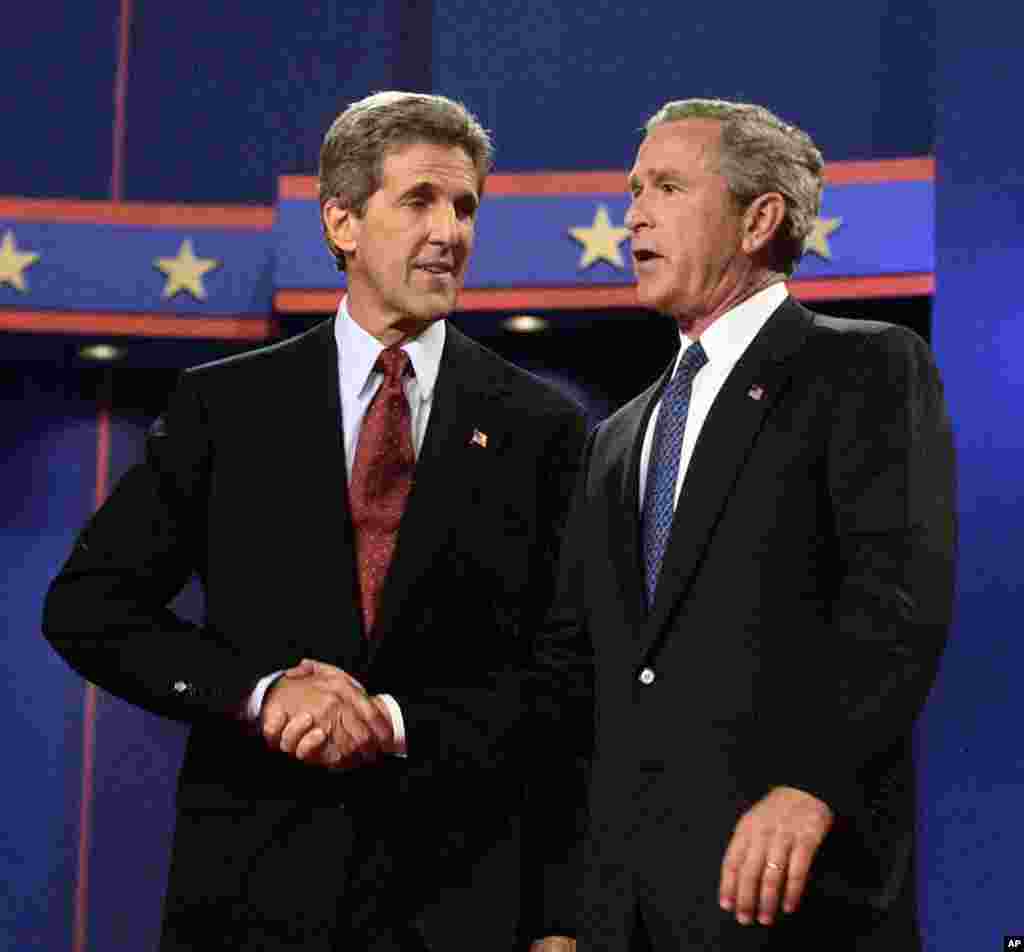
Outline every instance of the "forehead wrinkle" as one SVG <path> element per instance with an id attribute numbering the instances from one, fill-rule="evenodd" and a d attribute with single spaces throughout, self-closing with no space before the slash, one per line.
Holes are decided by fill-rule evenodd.
<path id="1" fill-rule="evenodd" d="M 443 174 L 447 172 L 465 173 L 475 179 L 477 170 L 470 156 L 461 147 L 441 145 L 427 142 L 418 142 L 385 153 L 383 163 L 385 169 L 401 165 L 414 174 Z"/>

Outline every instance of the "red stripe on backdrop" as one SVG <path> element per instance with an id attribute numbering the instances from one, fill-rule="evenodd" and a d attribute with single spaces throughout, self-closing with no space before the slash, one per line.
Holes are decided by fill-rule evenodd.
<path id="1" fill-rule="evenodd" d="M 599 286 L 493 289 L 466 289 L 459 294 L 458 311 L 506 311 L 605 309 L 638 307 L 634 285 Z M 890 275 L 830 278 L 798 279 L 787 282 L 791 293 L 800 300 L 834 300 L 841 299 L 928 296 L 934 292 L 934 276 L 930 274 L 898 274 Z M 332 313 L 336 310 L 342 291 L 335 289 L 297 289 L 276 292 L 273 305 L 279 313 Z"/>
<path id="2" fill-rule="evenodd" d="M 112 164 L 110 188 L 110 196 L 113 202 L 122 202 L 124 187 L 124 149 L 126 134 L 126 101 L 129 47 L 131 28 L 131 0 L 121 0 L 118 61 L 114 89 L 114 119 L 112 135 Z"/>
<path id="3" fill-rule="evenodd" d="M 253 317 L 193 317 L 183 318 L 172 315 L 31 311 L 0 311 L 0 330 L 39 333 L 70 334 L 86 336 L 127 336 L 155 338 L 261 341 L 276 337 L 278 330 L 277 321 L 271 318 Z"/>
<path id="4" fill-rule="evenodd" d="M 268 230 L 273 226 L 274 208 L 266 206 L 221 206 L 162 204 L 141 202 L 118 202 L 0 197 L 0 220 L 24 221 L 50 223 L 75 223 L 148 227 Z"/>
<path id="5" fill-rule="evenodd" d="M 85 952 L 87 946 L 89 882 L 94 781 L 97 687 L 87 681 L 84 695 L 82 737 L 82 766 L 76 884 L 75 888 L 72 947 L 73 952 Z M 101 506 L 108 493 L 110 453 L 110 373 L 108 370 L 97 410 L 96 463 L 95 467 L 94 510 Z"/>
<path id="6" fill-rule="evenodd" d="M 86 681 L 83 706 L 82 763 L 77 870 L 74 900 L 72 952 L 85 952 L 88 939 L 89 879 L 92 838 L 92 809 L 94 789 L 97 687 Z M 126 133 L 126 117 L 125 110 L 129 45 L 132 9 L 130 0 L 120 0 L 118 59 L 113 90 L 114 108 L 110 186 L 111 209 L 122 203 L 124 187 L 124 148 Z M 110 424 L 112 375 L 109 369 L 104 376 L 103 390 L 98 402 L 95 481 L 93 508 L 97 511 L 106 498 L 108 490 L 110 458 Z"/>
<path id="7" fill-rule="evenodd" d="M 486 195 L 626 194 L 627 190 L 627 170 L 599 170 L 574 172 L 547 171 L 523 173 L 494 173 L 487 178 Z M 826 183 L 833 185 L 862 184 L 903 181 L 934 180 L 935 161 L 933 157 L 913 157 L 896 159 L 828 162 L 825 169 Z M 278 199 L 283 200 L 318 200 L 318 181 L 316 176 L 284 175 L 278 178 Z"/>
<path id="8" fill-rule="evenodd" d="M 934 274 L 929 273 L 874 275 L 866 276 L 793 280 L 787 284 L 794 297 L 803 301 L 931 296 L 934 292 L 935 284 Z"/>

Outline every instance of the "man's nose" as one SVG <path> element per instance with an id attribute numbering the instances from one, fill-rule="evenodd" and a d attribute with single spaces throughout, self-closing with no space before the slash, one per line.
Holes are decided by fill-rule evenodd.
<path id="1" fill-rule="evenodd" d="M 440 202 L 436 205 L 432 212 L 430 224 L 430 240 L 434 243 L 449 247 L 455 245 L 458 239 L 458 224 L 456 212 L 453 204 Z"/>
<path id="2" fill-rule="evenodd" d="M 627 209 L 624 220 L 625 227 L 634 233 L 639 227 L 645 224 L 649 224 L 641 206 L 639 198 L 633 198 L 630 203 Z"/>

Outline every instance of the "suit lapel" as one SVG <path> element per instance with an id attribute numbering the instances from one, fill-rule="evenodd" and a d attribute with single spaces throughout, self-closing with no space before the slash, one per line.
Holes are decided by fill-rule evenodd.
<path id="1" fill-rule="evenodd" d="M 647 611 L 642 558 L 639 493 L 639 471 L 644 437 L 651 415 L 668 379 L 674 364 L 674 357 L 662 377 L 636 401 L 620 435 L 608 451 L 611 458 L 621 460 L 621 472 L 612 481 L 613 490 L 609 497 L 609 503 L 613 508 L 609 515 L 610 556 L 620 585 L 627 618 L 635 620 L 637 631 L 642 630 Z"/>
<path id="2" fill-rule="evenodd" d="M 785 361 L 798 349 L 806 333 L 810 319 L 799 305 L 788 298 L 763 328 L 734 367 L 717 396 L 698 438 L 679 498 L 654 603 L 643 636 L 642 660 L 656 652 L 673 612 L 690 587 L 693 577 L 739 474 L 768 413 L 787 384 L 790 374 Z"/>
<path id="3" fill-rule="evenodd" d="M 419 579 L 426 574 L 448 541 L 451 529 L 461 515 L 467 486 L 485 467 L 486 455 L 495 453 L 504 436 L 494 414 L 505 388 L 483 357 L 485 353 L 449 323 L 425 439 L 417 460 L 413 484 L 400 525 L 396 549 L 381 592 L 375 626 L 379 634 L 370 647 L 371 660 L 380 644 L 401 635 L 399 617 Z M 475 431 L 486 434 L 486 447 L 473 443 Z"/>
<path id="4" fill-rule="evenodd" d="M 308 526 L 308 549 L 317 559 L 330 552 L 331 574 L 343 589 L 352 588 L 350 597 L 333 597 L 329 626 L 313 626 L 301 635 L 305 655 L 348 667 L 361 649 L 362 620 L 359 607 L 352 521 L 349 507 L 339 394 L 338 359 L 333 320 L 326 320 L 304 335 L 280 345 L 290 358 L 289 385 L 281 390 L 289 408 L 281 420 L 292 432 L 282 444 L 288 446 L 293 454 L 291 470 L 298 474 L 295 489 L 319 500 L 317 524 Z"/>

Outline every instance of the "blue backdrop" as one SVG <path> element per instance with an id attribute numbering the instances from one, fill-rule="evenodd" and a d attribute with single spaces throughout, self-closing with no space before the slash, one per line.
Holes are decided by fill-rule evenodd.
<path id="1" fill-rule="evenodd" d="M 1017 806 L 1024 791 L 1015 684 L 1024 653 L 1016 627 L 1022 570 L 1016 554 L 1024 517 L 1018 486 L 1023 457 L 1019 388 L 1023 344 L 1012 278 L 1021 259 L 1024 135 L 1008 109 L 1024 79 L 1019 48 L 1020 24 L 992 19 L 976 5 L 935 8 L 926 0 L 864 0 L 849 10 L 799 2 L 785 6 L 680 8 L 678 4 L 511 0 L 495 5 L 457 0 L 283 4 L 69 1 L 18 5 L 0 41 L 4 131 L 0 160 L 0 194 L 109 199 L 120 12 L 132 14 L 126 92 L 124 197 L 132 200 L 272 204 L 279 174 L 313 172 L 322 131 L 343 104 L 376 89 L 398 87 L 442 92 L 465 100 L 497 134 L 499 171 L 625 169 L 632 160 L 643 120 L 667 98 L 707 94 L 760 101 L 809 129 L 829 160 L 937 155 L 937 288 L 931 333 L 948 388 L 961 454 L 962 559 L 957 625 L 921 734 L 922 916 L 929 952 L 995 949 L 1005 933 L 1024 932 L 1016 867 L 1024 844 Z M 38 636 L 41 595 L 93 504 L 98 439 L 97 394 L 114 381 L 109 461 L 113 477 L 138 454 L 142 429 L 169 384 L 170 375 L 117 370 L 105 381 L 72 363 L 11 363 L 14 339 L 2 336 L 0 456 L 3 460 L 0 703 L 10 768 L 0 796 L 0 949 L 153 949 L 155 944 L 182 731 L 101 694 L 97 703 L 87 882 L 79 880 L 83 686 Z M 596 359 L 568 385 L 607 392 L 605 360 Z M 74 899 L 87 887 L 78 945 L 73 934 Z M 545 366 L 542 344 L 529 355 L 533 366 Z M 197 596 L 187 593 L 184 610 L 198 612 Z"/>

